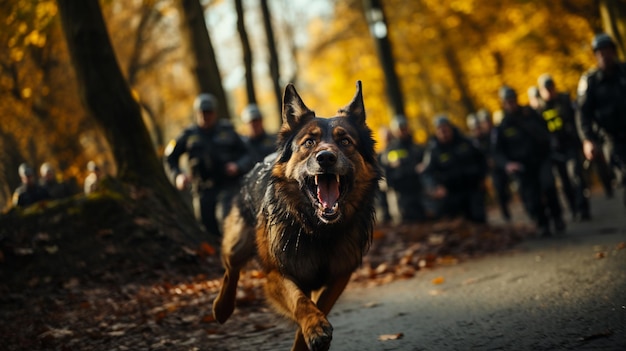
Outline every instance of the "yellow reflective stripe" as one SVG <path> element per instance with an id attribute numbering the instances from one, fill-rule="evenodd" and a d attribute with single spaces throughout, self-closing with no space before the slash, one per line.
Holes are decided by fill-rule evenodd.
<path id="1" fill-rule="evenodd" d="M 408 156 L 408 151 L 405 149 L 399 149 L 395 150 L 392 150 L 388 152 L 387 157 L 388 161 L 391 162 L 395 162 Z"/>
<path id="2" fill-rule="evenodd" d="M 557 110 L 555 109 L 550 109 L 543 112 L 542 115 L 544 119 L 547 123 L 548 128 L 550 132 L 554 132 L 559 130 L 562 129 L 563 125 L 563 121 L 561 117 L 559 115 Z"/>

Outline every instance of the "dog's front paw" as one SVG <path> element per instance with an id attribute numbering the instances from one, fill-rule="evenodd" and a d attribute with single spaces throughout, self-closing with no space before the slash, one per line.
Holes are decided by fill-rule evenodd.
<path id="1" fill-rule="evenodd" d="M 332 325 L 324 318 L 324 319 L 319 320 L 317 324 L 311 325 L 308 329 L 303 331 L 304 338 L 310 351 L 326 351 L 330 348 L 330 344 L 332 339 L 332 335 L 333 329 Z"/>

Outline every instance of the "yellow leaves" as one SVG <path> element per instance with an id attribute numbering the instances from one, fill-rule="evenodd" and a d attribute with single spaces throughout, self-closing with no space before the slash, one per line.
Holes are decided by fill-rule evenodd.
<path id="1" fill-rule="evenodd" d="M 15 48 L 10 50 L 10 55 L 11 61 L 16 62 L 20 62 L 23 60 L 24 56 L 24 50 L 23 50 L 20 48 Z"/>
<path id="2" fill-rule="evenodd" d="M 468 14 L 472 13 L 475 9 L 474 8 L 474 1 L 472 0 L 456 0 L 450 2 L 450 8 L 454 11 L 463 13 Z"/>
<path id="3" fill-rule="evenodd" d="M 46 35 L 41 33 L 37 30 L 32 30 L 24 39 L 24 44 L 28 45 L 32 45 L 38 47 L 43 47 L 46 43 Z"/>
<path id="4" fill-rule="evenodd" d="M 35 9 L 35 12 L 37 20 L 40 20 L 53 17 L 57 15 L 58 9 L 56 4 L 55 1 L 40 1 L 37 5 Z"/>

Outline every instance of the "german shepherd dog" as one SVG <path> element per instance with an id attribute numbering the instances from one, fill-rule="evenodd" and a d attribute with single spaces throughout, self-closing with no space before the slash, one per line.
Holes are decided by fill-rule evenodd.
<path id="1" fill-rule="evenodd" d="M 276 310 L 297 323 L 298 328 L 292 350 L 329 350 L 333 329 L 326 317 L 348 283 L 352 273 L 359 265 L 371 242 L 374 223 L 374 200 L 381 172 L 377 163 L 371 131 L 366 124 L 361 84 L 358 80 L 356 96 L 332 118 L 319 118 L 305 105 L 291 83 L 286 87 L 283 99 L 282 123 L 277 142 L 277 152 L 256 165 L 245 178 L 242 189 L 224 222 L 224 234 L 221 254 L 225 272 L 220 292 L 213 305 L 213 315 L 218 322 L 224 323 L 234 311 L 236 290 L 241 268 L 256 254 L 266 275 L 265 292 L 267 298 Z"/>

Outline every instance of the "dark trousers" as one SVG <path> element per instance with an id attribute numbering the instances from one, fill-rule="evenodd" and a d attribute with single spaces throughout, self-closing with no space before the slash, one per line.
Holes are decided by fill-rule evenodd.
<path id="1" fill-rule="evenodd" d="M 511 217 L 509 207 L 509 203 L 511 200 L 511 195 L 509 186 L 510 182 L 509 177 L 503 169 L 499 168 L 494 168 L 491 173 L 492 184 L 493 186 L 500 211 L 504 219 L 509 220 Z"/>
<path id="2" fill-rule="evenodd" d="M 422 193 L 411 189 L 394 189 L 396 196 L 398 209 L 402 222 L 415 222 L 424 220 L 425 216 L 425 212 L 422 200 Z"/>
<path id="3" fill-rule="evenodd" d="M 569 208 L 574 218 L 578 215 L 587 217 L 590 213 L 589 197 L 588 185 L 584 175 L 582 154 L 577 150 L 568 150 L 567 152 L 560 155 L 552 160 L 554 169 L 561 182 L 563 192 L 567 201 Z"/>
<path id="4" fill-rule="evenodd" d="M 478 186 L 471 188 L 448 190 L 448 194 L 439 202 L 436 217 L 439 218 L 451 218 L 461 216 L 473 222 L 482 223 L 486 223 L 486 217 L 485 202 L 486 194 L 483 188 Z"/>
<path id="5" fill-rule="evenodd" d="M 544 227 L 548 226 L 550 217 L 554 220 L 562 220 L 562 209 L 559 201 L 550 159 L 546 159 L 540 165 L 526 165 L 524 170 L 515 174 L 519 187 L 520 196 L 524 205 L 526 211 L 530 217 L 534 220 L 538 227 Z"/>
<path id="6" fill-rule="evenodd" d="M 218 192 L 217 188 L 212 188 L 208 189 L 204 189 L 192 192 L 193 201 L 192 199 L 195 218 L 203 225 L 205 230 L 211 235 L 221 237 L 221 231 L 217 220 L 216 213 L 219 192 Z"/>

